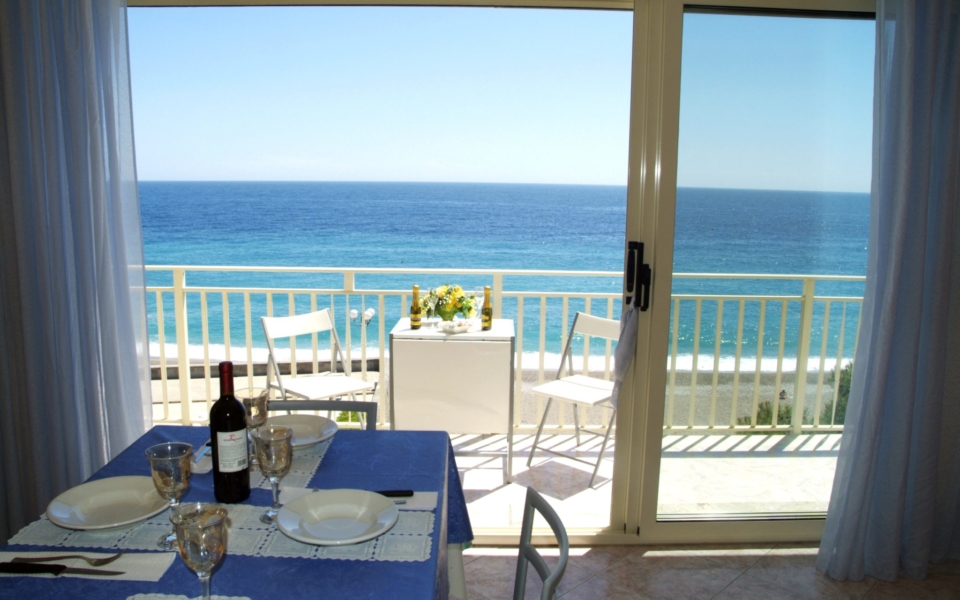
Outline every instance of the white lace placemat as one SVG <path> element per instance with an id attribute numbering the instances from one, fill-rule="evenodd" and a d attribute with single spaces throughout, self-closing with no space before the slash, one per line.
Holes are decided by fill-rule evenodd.
<path id="1" fill-rule="evenodd" d="M 175 595 L 156 593 L 150 593 L 148 594 L 137 594 L 132 596 L 128 596 L 125 600 L 202 600 L 202 597 L 190 598 L 184 595 Z M 241 597 L 234 596 L 232 597 L 217 595 L 211 595 L 210 600 L 251 600 L 250 598 L 245 596 Z"/>
<path id="2" fill-rule="evenodd" d="M 261 523 L 259 517 L 267 507 L 244 505 L 232 505 L 228 507 L 230 523 L 227 552 L 234 555 L 377 561 L 420 562 L 429 559 L 435 518 L 432 512 L 408 510 L 400 512 L 398 523 L 387 533 L 365 543 L 343 546 L 316 546 L 302 543 L 287 537 L 274 526 Z M 55 547 L 127 549 L 132 550 L 157 550 L 156 541 L 161 534 L 170 530 L 167 510 L 158 515 L 130 527 L 92 531 L 77 531 L 60 528 L 49 521 L 45 516 L 21 530 L 7 543 Z"/>
<path id="3" fill-rule="evenodd" d="M 314 476 L 334 438 L 330 439 L 311 448 L 295 451 L 293 457 L 290 471 L 281 480 L 282 486 L 301 487 L 307 487 Z M 251 472 L 251 487 L 271 489 L 270 480 L 257 470 L 255 475 Z"/>
<path id="4" fill-rule="evenodd" d="M 436 508 L 438 500 L 438 492 L 414 492 L 412 497 L 394 498 L 399 510 L 427 510 L 432 511 Z M 318 491 L 312 488 L 289 487 L 281 484 L 279 500 L 284 505 L 300 497 Z"/>
<path id="5" fill-rule="evenodd" d="M 281 480 L 282 486 L 306 487 L 312 479 L 331 443 L 334 437 L 311 448 L 295 451 L 290 471 Z M 203 474 L 212 471 L 212 455 L 208 452 L 200 461 L 192 465 L 192 472 L 196 474 Z M 267 489 L 271 488 L 269 480 L 258 470 L 251 473 L 251 487 Z"/>
<path id="6" fill-rule="evenodd" d="M 131 552 L 125 554 L 116 560 L 100 568 L 109 571 L 120 571 L 124 574 L 109 576 L 87 575 L 71 573 L 63 573 L 58 577 L 75 577 L 79 578 L 158 582 L 176 558 L 176 552 L 163 552 L 135 553 Z M 64 555 L 64 551 L 44 552 L 16 552 L 6 551 L 0 553 L 0 562 L 10 562 L 16 557 L 28 557 L 37 558 Z M 69 567 L 94 568 L 81 559 L 59 559 L 50 563 L 65 565 Z M 94 558 L 106 558 L 113 554 L 106 554 L 83 552 L 82 555 Z M 30 576 L 43 577 L 57 577 L 51 574 L 39 574 Z M 23 575 L 0 574 L 0 576 L 8 575 L 19 576 Z"/>

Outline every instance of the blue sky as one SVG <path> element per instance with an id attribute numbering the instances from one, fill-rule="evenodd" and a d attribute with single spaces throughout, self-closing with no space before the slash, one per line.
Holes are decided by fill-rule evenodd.
<path id="1" fill-rule="evenodd" d="M 138 173 L 142 180 L 255 180 L 468 181 L 544 183 L 626 184 L 632 16 L 627 12 L 451 8 L 334 7 L 276 8 L 133 8 L 129 10 L 131 60 Z M 689 15 L 685 19 L 678 184 L 684 186 L 865 191 L 869 188 L 874 26 L 869 22 Z"/>
<path id="2" fill-rule="evenodd" d="M 843 191 L 869 191 L 871 171 L 874 25 L 872 21 L 688 14 L 685 18 L 681 80 L 681 110 L 677 184 L 698 187 Z"/>

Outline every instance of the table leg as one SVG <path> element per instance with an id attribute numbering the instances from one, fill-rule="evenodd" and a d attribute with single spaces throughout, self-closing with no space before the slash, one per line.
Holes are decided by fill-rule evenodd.
<path id="1" fill-rule="evenodd" d="M 451 599 L 463 600 L 467 600 L 467 593 L 465 579 L 465 573 L 463 559 L 463 544 L 448 544 L 448 562 L 449 594 Z"/>
<path id="2" fill-rule="evenodd" d="M 516 384 L 515 373 L 515 338 L 511 338 L 510 365 L 510 382 L 507 436 L 507 462 L 506 479 L 505 483 L 512 483 L 513 477 L 513 445 L 514 423 L 514 409 Z"/>

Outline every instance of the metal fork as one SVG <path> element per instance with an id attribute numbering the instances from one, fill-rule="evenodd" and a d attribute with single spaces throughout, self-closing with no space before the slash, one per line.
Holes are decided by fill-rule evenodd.
<path id="1" fill-rule="evenodd" d="M 10 562 L 19 563 L 35 563 L 71 559 L 81 559 L 85 561 L 90 565 L 94 567 L 104 566 L 118 560 L 126 551 L 122 551 L 117 554 L 112 556 L 100 558 L 92 558 L 80 555 L 65 555 L 45 557 L 16 557 Z"/>

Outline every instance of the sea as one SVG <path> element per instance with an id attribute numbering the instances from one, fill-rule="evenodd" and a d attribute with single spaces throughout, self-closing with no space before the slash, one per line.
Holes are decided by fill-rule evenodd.
<path id="1" fill-rule="evenodd" d="M 145 256 L 147 265 L 283 267 L 358 267 L 622 271 L 627 188 L 620 186 L 464 183 L 305 182 L 144 182 L 139 185 Z M 675 273 L 862 276 L 866 273 L 869 218 L 869 193 L 679 188 L 677 198 L 673 253 Z M 740 337 L 743 369 L 760 353 L 764 370 L 772 370 L 782 343 L 786 370 L 796 358 L 799 341 L 799 303 L 788 303 L 781 339 L 781 302 L 767 303 L 763 341 L 758 345 L 760 303 L 745 300 L 743 330 L 739 332 L 737 300 L 722 301 L 719 359 L 725 371 L 731 369 Z M 823 352 L 829 363 L 852 356 L 860 304 L 834 301 L 827 317 L 823 301 L 815 304 L 811 342 L 811 367 Z M 188 274 L 188 286 L 311 288 L 342 287 L 341 275 L 217 272 Z M 673 278 L 672 294 L 799 296 L 803 289 L 801 280 Z M 622 287 L 617 277 L 507 277 L 503 280 L 506 290 L 618 293 Z M 491 282 L 489 277 L 461 275 L 357 275 L 356 287 L 373 290 L 409 290 L 414 283 L 424 289 L 451 282 L 472 290 Z M 677 336 L 678 368 L 689 368 L 696 341 L 695 299 L 680 303 Z M 702 300 L 698 367 L 711 369 L 717 334 L 718 300 Z M 526 301 L 524 308 L 523 353 L 537 353 L 540 335 L 539 302 Z M 547 301 L 546 351 L 554 358 L 560 354 L 561 301 Z M 200 296 L 191 293 L 187 305 L 191 357 L 202 356 Z M 224 336 L 220 294 L 208 295 L 210 348 L 223 350 Z M 817 296 L 861 297 L 863 281 L 819 281 Z M 241 294 L 229 298 L 231 345 L 242 346 L 245 326 Z M 266 312 L 266 296 L 251 296 L 253 346 L 261 352 L 265 345 L 257 318 Z M 175 351 L 172 295 L 164 298 L 164 327 L 168 360 Z M 147 298 L 152 357 L 159 354 L 158 317 L 154 293 Z M 384 312 L 387 332 L 402 313 L 398 297 L 387 302 Z M 349 326 L 354 346 L 360 342 L 362 324 L 341 318 L 341 339 Z M 149 286 L 171 286 L 171 272 L 147 272 Z M 349 299 L 351 308 L 378 307 L 372 296 L 362 300 L 358 293 Z M 276 295 L 272 306 L 276 315 L 288 314 L 287 296 Z M 504 299 L 503 317 L 516 319 L 518 307 L 515 299 Z M 378 347 L 377 327 L 366 328 L 366 345 Z M 590 311 L 606 317 L 607 303 L 593 301 Z M 569 313 L 585 309 L 583 300 L 570 299 Z M 307 298 L 297 300 L 296 312 L 309 310 Z M 346 307 L 343 297 L 333 300 L 338 311 Z M 612 311 L 620 315 L 619 299 Z"/>

